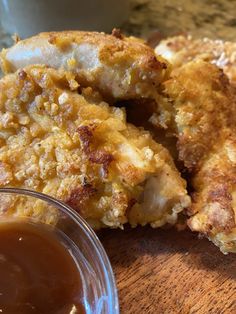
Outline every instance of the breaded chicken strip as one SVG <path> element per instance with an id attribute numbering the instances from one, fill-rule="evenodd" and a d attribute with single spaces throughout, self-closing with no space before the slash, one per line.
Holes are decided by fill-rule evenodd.
<path id="1" fill-rule="evenodd" d="M 190 36 L 178 36 L 174 37 L 171 37 L 161 41 L 157 47 L 155 48 L 155 52 L 159 55 L 161 55 L 172 64 L 175 69 L 190 61 L 198 59 L 211 62 L 224 70 L 224 72 L 229 78 L 231 82 L 236 85 L 236 43 L 232 42 L 225 41 L 219 40 L 212 40 L 207 38 L 199 39 L 194 39 Z"/>
<path id="2" fill-rule="evenodd" d="M 28 39 L 20 41 L 10 48 L 1 52 L 1 60 L 2 68 L 5 73 L 13 72 L 28 65 L 37 64 L 42 64 L 47 65 L 53 68 L 61 68 L 74 72 L 82 85 L 96 88 L 106 97 L 116 99 L 124 99 L 146 97 L 156 93 L 160 83 L 164 78 L 167 72 L 167 63 L 160 57 L 156 57 L 154 51 L 140 40 L 133 37 L 124 37 L 118 30 L 114 30 L 111 36 L 103 33 L 75 31 L 43 33 Z"/>
<path id="3" fill-rule="evenodd" d="M 168 113 L 162 116 L 170 117 L 166 120 L 166 125 L 172 133 L 176 135 L 178 140 L 177 145 L 179 156 L 188 170 L 193 190 L 193 203 L 189 214 L 194 216 L 187 221 L 191 229 L 206 235 L 210 239 L 224 252 L 236 252 L 236 122 L 236 100 L 235 93 L 222 71 L 214 65 L 200 60 L 187 63 L 175 71 L 171 79 L 164 83 L 164 91 L 165 97 L 162 104 L 162 110 Z M 165 123 L 161 119 L 161 124 Z"/>
<path id="4" fill-rule="evenodd" d="M 0 187 L 7 187 L 11 186 L 31 189 L 48 194 L 64 201 L 76 210 L 95 228 L 106 227 L 122 227 L 124 223 L 129 222 L 132 226 L 150 224 L 155 227 L 160 226 L 166 223 L 175 224 L 178 213 L 189 205 L 190 200 L 186 192 L 186 184 L 175 167 L 171 157 L 167 150 L 153 140 L 148 132 L 126 123 L 125 110 L 111 107 L 102 100 L 101 96 L 90 88 L 81 88 L 72 74 L 63 70 L 56 70 L 42 66 L 30 66 L 13 74 L 6 75 L 0 82 Z M 39 204 L 25 203 L 19 199 L 16 203 L 4 198 L 0 203 L 1 215 L 10 214 L 32 216 L 53 224 L 56 220 L 56 212 L 43 207 Z"/>

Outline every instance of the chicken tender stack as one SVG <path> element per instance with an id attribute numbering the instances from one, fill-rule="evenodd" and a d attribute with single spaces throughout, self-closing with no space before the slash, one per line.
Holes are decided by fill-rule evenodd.
<path id="1" fill-rule="evenodd" d="M 148 132 L 126 123 L 126 118 L 124 109 L 112 107 L 102 100 L 101 96 L 90 87 L 84 88 L 80 87 L 73 74 L 65 71 L 52 69 L 45 66 L 30 66 L 5 76 L 0 82 L 0 187 L 11 186 L 30 189 L 48 194 L 64 201 L 78 212 L 96 229 L 107 226 L 112 227 L 122 227 L 127 221 L 133 226 L 139 224 L 144 225 L 148 223 L 155 227 L 168 223 L 172 224 L 176 222 L 178 213 L 189 205 L 189 198 L 186 191 L 186 184 L 175 167 L 171 157 L 167 150 L 153 140 Z M 30 216 L 49 223 L 55 223 L 57 218 L 56 212 L 43 208 L 40 204 L 24 203 L 20 200 L 15 203 L 8 199 L 1 202 L 1 214 Z"/>
<path id="2" fill-rule="evenodd" d="M 65 201 L 82 215 L 95 228 L 108 227 L 121 227 L 128 221 L 132 226 L 150 224 L 154 227 L 176 223 L 179 212 L 186 209 L 190 217 L 188 223 L 191 229 L 205 235 L 225 252 L 236 252 L 236 134 L 236 101 L 233 45 L 207 40 L 195 41 L 190 38 L 178 37 L 163 42 L 155 49 L 173 64 L 173 72 L 165 60 L 155 55 L 153 50 L 137 39 L 125 37 L 115 30 L 112 35 L 83 32 L 44 33 L 20 42 L 1 53 L 2 68 L 6 73 L 15 72 L 4 77 L 0 83 L 1 96 L 0 103 L 1 116 L 0 185 L 24 187 L 43 192 Z M 149 132 L 127 123 L 124 109 L 112 107 L 116 102 L 143 107 L 153 111 L 150 122 L 157 127 L 164 129 L 168 136 L 176 137 L 178 156 L 188 173 L 190 187 L 193 191 L 191 206 L 186 190 L 186 185 L 175 166 L 168 150 L 153 140 Z M 52 224 L 56 219 L 56 214 L 37 205 L 15 207 L 7 202 L 1 213 L 9 214 L 36 216 Z M 221 67 L 230 78 L 230 84 L 227 77 L 217 65 Z M 144 122 L 145 127 L 149 128 L 149 124 Z"/>

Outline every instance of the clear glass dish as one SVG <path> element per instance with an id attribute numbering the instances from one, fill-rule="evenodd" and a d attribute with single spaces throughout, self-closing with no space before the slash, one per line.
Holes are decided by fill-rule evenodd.
<path id="1" fill-rule="evenodd" d="M 81 275 L 83 288 L 83 302 L 87 314 L 118 314 L 119 312 L 118 296 L 114 276 L 109 260 L 103 247 L 95 233 L 87 223 L 72 209 L 63 203 L 47 195 L 24 189 L 10 188 L 0 188 L 0 203 L 3 204 L 6 200 L 8 204 L 10 200 L 19 201 L 26 201 L 30 204 L 41 202 L 48 207 L 56 209 L 58 213 L 56 225 L 53 230 L 58 233 L 63 235 L 64 243 L 74 258 L 78 266 Z M 23 219 L 29 219 L 35 223 L 43 223 L 35 218 L 30 218 L 26 217 Z"/>

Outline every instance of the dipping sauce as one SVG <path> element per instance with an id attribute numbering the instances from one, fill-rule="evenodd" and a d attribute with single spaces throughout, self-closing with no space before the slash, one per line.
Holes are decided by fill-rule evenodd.
<path id="1" fill-rule="evenodd" d="M 82 304 L 82 284 L 79 270 L 73 258 L 67 249 L 59 235 L 54 232 L 52 228 L 37 223 L 19 222 L 4 222 L 0 223 L 0 313 L 15 314 L 63 314 L 86 313 Z"/>

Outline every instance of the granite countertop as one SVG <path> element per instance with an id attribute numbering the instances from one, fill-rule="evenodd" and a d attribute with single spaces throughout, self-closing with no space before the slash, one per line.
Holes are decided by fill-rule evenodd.
<path id="1" fill-rule="evenodd" d="M 236 0 L 130 0 L 131 4 L 131 12 L 129 20 L 124 24 L 122 28 L 127 33 L 146 38 L 150 36 L 153 32 L 159 32 L 161 37 L 171 36 L 182 33 L 188 33 L 196 37 L 207 37 L 215 39 L 222 39 L 234 41 L 236 38 Z"/>
<path id="2" fill-rule="evenodd" d="M 144 38 L 157 37 L 161 38 L 178 34 L 191 34 L 195 37 L 206 37 L 218 39 L 222 39 L 234 41 L 236 37 L 236 0 L 129 0 L 131 7 L 130 15 L 128 21 L 121 26 L 122 31 L 126 33 L 126 34 L 138 36 Z M 11 37 L 7 35 L 0 29 L 0 48 L 9 46 L 12 42 Z"/>

